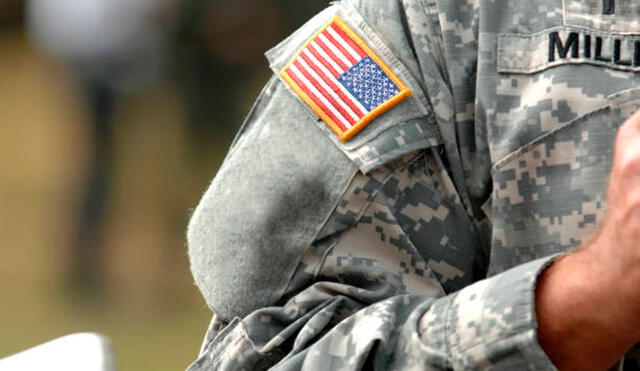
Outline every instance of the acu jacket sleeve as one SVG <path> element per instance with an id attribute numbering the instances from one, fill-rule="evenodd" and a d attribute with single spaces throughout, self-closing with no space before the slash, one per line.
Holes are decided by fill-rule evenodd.
<path id="1" fill-rule="evenodd" d="M 350 141 L 342 142 L 284 81 L 274 76 L 261 95 L 217 175 L 194 214 L 188 232 L 189 251 L 194 277 L 214 315 L 200 355 L 189 370 L 248 370 L 272 368 L 278 370 L 433 369 L 548 369 L 553 367 L 537 343 L 534 298 L 534 281 L 549 259 L 535 261 L 482 281 L 488 261 L 472 220 L 451 176 L 451 158 L 443 158 L 449 135 L 440 128 L 438 110 L 446 89 L 441 56 L 437 56 L 438 34 L 422 1 L 358 1 L 336 2 L 268 54 L 273 69 L 278 73 L 309 38 L 338 15 L 413 92 L 412 96 L 375 119 Z"/>

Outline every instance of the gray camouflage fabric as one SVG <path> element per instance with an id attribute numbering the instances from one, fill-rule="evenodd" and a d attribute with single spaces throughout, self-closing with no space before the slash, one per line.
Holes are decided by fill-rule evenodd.
<path id="1" fill-rule="evenodd" d="M 225 162 L 192 217 L 187 235 L 193 275 L 214 315 L 199 356 L 188 370 L 356 370 L 360 369 L 507 370 L 544 370 L 555 369 L 537 342 L 534 294 L 537 274 L 558 255 L 579 246 L 595 232 L 605 213 L 605 184 L 611 164 L 615 131 L 640 103 L 640 3 L 630 0 L 344 0 L 336 2 L 266 54 L 275 74 L 291 60 L 299 48 L 336 14 L 342 18 L 413 91 L 413 96 L 380 117 L 345 144 L 275 75 L 265 88 L 233 144 Z M 636 349 L 619 365 L 625 369 L 639 369 Z"/>

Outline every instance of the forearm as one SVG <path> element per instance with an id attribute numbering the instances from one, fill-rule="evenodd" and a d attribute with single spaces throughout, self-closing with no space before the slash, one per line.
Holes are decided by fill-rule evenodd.
<path id="1" fill-rule="evenodd" d="M 469 286 L 457 293 L 437 298 L 426 295 L 399 295 L 362 307 L 371 292 L 343 284 L 326 282 L 316 283 L 293 298 L 283 307 L 264 308 L 239 321 L 234 321 L 207 345 L 200 359 L 190 370 L 262 369 L 277 362 L 276 370 L 356 370 L 373 368 L 395 370 L 416 369 L 445 370 L 449 369 L 464 370 L 492 369 L 497 370 L 547 370 L 553 367 L 537 342 L 533 289 L 539 272 L 550 259 L 542 259 L 515 268 Z M 346 313 L 353 313 L 345 319 L 340 319 Z"/>
<path id="2" fill-rule="evenodd" d="M 626 296 L 620 288 L 624 283 L 624 272 L 603 271 L 606 266 L 591 249 L 562 257 L 543 272 L 539 280 L 536 295 L 536 308 L 539 326 L 538 333 L 539 342 L 545 351 L 560 370 L 601 370 L 609 368 L 623 356 L 625 352 L 640 340 L 638 328 L 630 325 L 637 322 L 630 297 Z"/>

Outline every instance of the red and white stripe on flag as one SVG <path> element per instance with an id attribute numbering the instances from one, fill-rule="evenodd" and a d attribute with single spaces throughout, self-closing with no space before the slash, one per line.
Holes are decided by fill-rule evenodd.
<path id="1" fill-rule="evenodd" d="M 342 142 L 346 142 L 363 129 L 376 118 L 397 105 L 411 95 L 411 91 L 385 63 L 376 54 L 340 17 L 336 16 L 310 39 L 305 44 L 286 67 L 279 74 L 295 92 L 339 137 Z"/>

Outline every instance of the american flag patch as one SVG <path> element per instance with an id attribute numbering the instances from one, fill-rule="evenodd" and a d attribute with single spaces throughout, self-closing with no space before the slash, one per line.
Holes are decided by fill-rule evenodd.
<path id="1" fill-rule="evenodd" d="M 356 33 L 350 29 L 339 17 L 335 17 L 306 43 L 289 64 L 280 72 L 281 76 L 300 97 L 339 137 L 342 142 L 346 142 L 363 129 L 372 121 L 410 96 L 411 91 Z"/>

